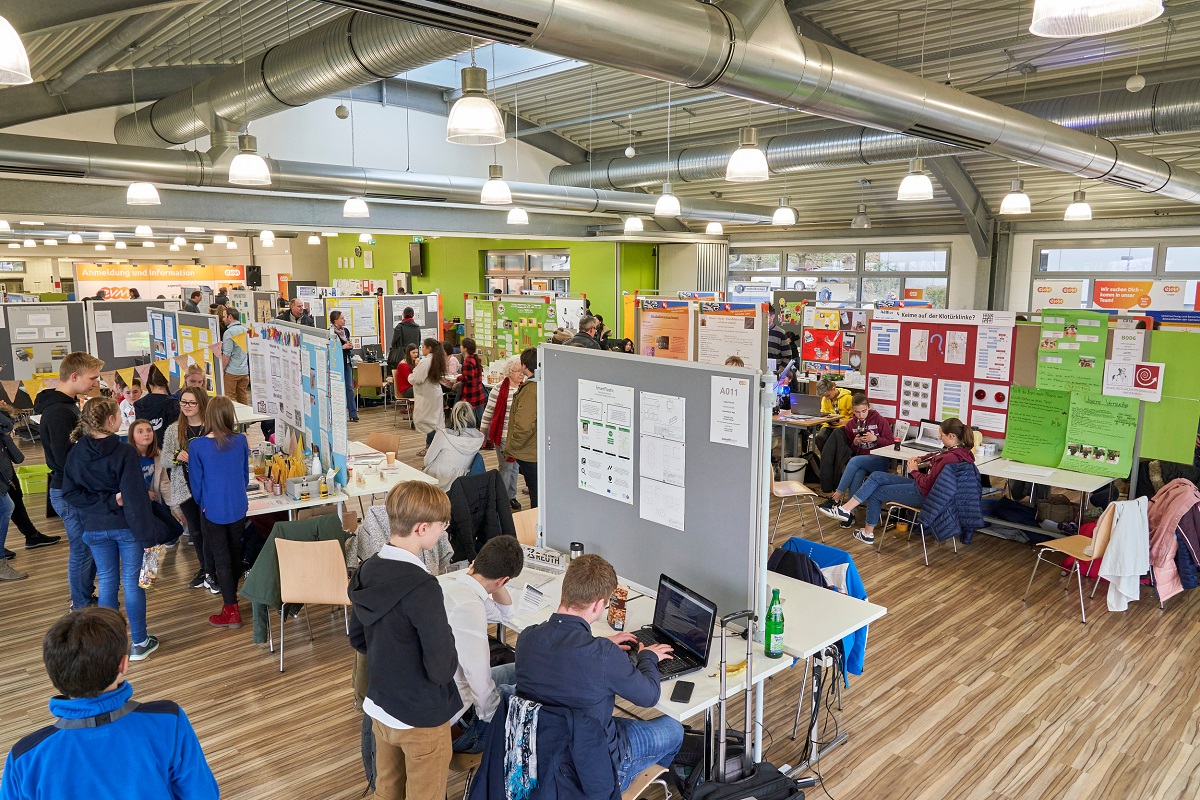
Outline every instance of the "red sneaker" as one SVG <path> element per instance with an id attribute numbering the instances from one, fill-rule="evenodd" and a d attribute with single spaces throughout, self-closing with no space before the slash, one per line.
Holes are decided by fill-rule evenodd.
<path id="1" fill-rule="evenodd" d="M 210 625 L 215 627 L 232 628 L 239 628 L 243 624 L 238 605 L 224 605 L 221 613 L 209 617 Z"/>

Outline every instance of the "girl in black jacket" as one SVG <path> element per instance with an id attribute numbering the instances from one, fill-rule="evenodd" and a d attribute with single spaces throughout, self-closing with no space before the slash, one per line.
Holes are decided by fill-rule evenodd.
<path id="1" fill-rule="evenodd" d="M 10 488 L 15 476 L 13 462 L 20 463 L 25 457 L 10 436 L 14 426 L 11 417 L 0 410 L 0 545 L 2 545 L 7 536 L 9 526 L 15 507 L 14 501 L 10 494 Z M 27 574 L 14 569 L 6 559 L 0 559 L 0 581 L 12 581 L 26 578 Z"/>

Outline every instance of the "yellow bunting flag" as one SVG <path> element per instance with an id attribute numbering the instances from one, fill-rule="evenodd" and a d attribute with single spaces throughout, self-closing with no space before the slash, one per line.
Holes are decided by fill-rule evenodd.
<path id="1" fill-rule="evenodd" d="M 164 359 L 155 362 L 154 365 L 159 371 L 164 378 L 169 378 L 171 366 L 171 359 Z"/>
<path id="2" fill-rule="evenodd" d="M 245 352 L 248 352 L 248 333 L 241 333 L 233 337 L 233 342 Z"/>
<path id="3" fill-rule="evenodd" d="M 42 379 L 33 378 L 22 381 L 24 388 L 28 396 L 32 399 L 36 397 L 43 387 L 43 383 Z"/>
<path id="4" fill-rule="evenodd" d="M 132 367 L 116 370 L 117 374 L 125 386 L 131 385 L 134 375 L 134 368 Z"/>

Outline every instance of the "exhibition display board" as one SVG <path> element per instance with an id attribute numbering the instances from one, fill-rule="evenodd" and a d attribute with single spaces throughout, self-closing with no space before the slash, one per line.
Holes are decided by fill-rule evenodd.
<path id="1" fill-rule="evenodd" d="M 145 312 L 150 331 L 151 359 L 168 378 L 173 388 L 177 388 L 181 382 L 188 366 L 193 363 L 201 366 L 205 370 L 207 391 L 211 395 L 221 394 L 223 390 L 223 375 L 219 367 L 220 362 L 214 350 L 220 350 L 221 344 L 217 320 L 213 315 L 149 308 Z"/>
<path id="2" fill-rule="evenodd" d="M 529 347 L 535 347 L 547 340 L 559 326 L 555 306 L 549 296 L 494 295 L 466 295 L 465 312 L 470 323 L 469 332 L 475 340 L 484 365 L 517 354 Z"/>
<path id="3" fill-rule="evenodd" d="M 637 337 L 635 341 L 636 351 L 639 355 L 677 360 L 690 361 L 695 359 L 695 319 L 697 304 L 690 301 L 638 297 L 636 323 Z"/>
<path id="4" fill-rule="evenodd" d="M 69 352 L 87 349 L 87 339 L 84 302 L 63 302 L 47 303 L 33 302 L 29 303 L 9 303 L 0 305 L 0 353 L 5 354 L 0 360 L 0 375 L 8 400 L 19 407 L 28 407 L 45 382 L 57 379 L 60 362 Z M 18 395 L 22 387 L 28 395 L 28 400 Z"/>
<path id="5" fill-rule="evenodd" d="M 166 264 L 90 263 L 74 262 L 76 298 L 95 296 L 100 291 L 107 300 L 130 299 L 130 289 L 138 289 L 142 299 L 188 297 L 184 289 L 200 288 L 207 291 L 205 311 L 213 293 L 223 287 L 228 289 L 245 284 L 245 267 L 241 265 L 203 265 L 186 262 Z"/>
<path id="6" fill-rule="evenodd" d="M 1183 330 L 1155 330 L 1150 335 L 1148 362 L 1163 365 L 1161 377 L 1161 401 L 1145 403 L 1141 433 L 1140 452 L 1142 458 L 1166 460 L 1174 463 L 1193 464 L 1196 442 L 1190 434 L 1200 429 L 1200 370 L 1196 366 L 1200 348 L 1200 333 Z"/>
<path id="7" fill-rule="evenodd" d="M 1038 279 L 1033 281 L 1030 307 L 1036 313 L 1058 309 L 1081 309 L 1087 301 L 1092 309 L 1136 313 L 1147 310 L 1162 311 L 1181 311 L 1194 307 L 1196 293 L 1188 291 L 1189 280 L 1161 280 L 1117 278 L 1097 279 Z"/>
<path id="8" fill-rule="evenodd" d="M 178 310 L 182 303 L 178 300 L 143 300 L 122 300 L 90 301 L 86 303 L 86 323 L 88 331 L 88 351 L 104 361 L 106 370 L 118 370 L 146 363 L 150 360 L 153 350 L 147 312 L 151 309 Z"/>
<path id="9" fill-rule="evenodd" d="M 231 304 L 243 321 L 265 323 L 277 316 L 277 291 L 244 290 L 232 290 L 228 292 Z"/>
<path id="10" fill-rule="evenodd" d="M 925 419 L 941 420 L 955 416 L 988 436 L 1002 438 L 1006 435 L 1010 388 L 1012 382 L 1015 314 L 1008 312 L 903 308 L 877 310 L 868 325 L 868 347 L 870 368 L 867 377 L 867 394 L 873 406 L 886 418 L 917 423 Z"/>
<path id="11" fill-rule="evenodd" d="M 766 370 L 766 351 L 767 305 L 762 303 L 731 303 L 704 301 L 699 304 L 696 360 L 701 363 L 723 365 L 728 356 L 740 356 L 748 369 Z"/>
<path id="12" fill-rule="evenodd" d="M 266 323 L 254 323 L 251 327 L 248 344 L 254 411 L 272 416 L 276 421 L 276 444 L 290 452 L 301 436 L 306 449 L 319 455 L 322 471 L 337 469 L 336 483 L 346 485 L 349 444 L 345 395 L 345 374 L 340 342 L 334 334 L 326 330 L 274 320 Z"/>
<path id="13" fill-rule="evenodd" d="M 324 318 L 327 325 L 329 314 L 334 310 L 340 310 L 346 318 L 346 324 L 353 342 L 356 354 L 361 355 L 361 348 L 365 345 L 379 344 L 381 339 L 379 318 L 380 304 L 375 296 L 366 297 L 352 296 L 332 296 L 324 298 Z"/>
<path id="14" fill-rule="evenodd" d="M 381 307 L 381 335 L 383 339 L 385 355 L 389 350 L 396 328 L 402 320 L 405 308 L 411 308 L 414 314 L 413 319 L 421 328 L 422 339 L 429 338 L 441 340 L 442 322 L 441 295 L 436 294 L 418 294 L 384 295 L 379 300 Z"/>
<path id="15" fill-rule="evenodd" d="M 790 311 L 799 311 L 801 323 L 800 344 L 800 370 L 813 376 L 829 373 L 840 374 L 846 386 L 857 388 L 865 386 L 868 356 L 867 340 L 869 323 L 874 313 L 872 309 L 819 306 L 806 301 L 788 305 Z"/>

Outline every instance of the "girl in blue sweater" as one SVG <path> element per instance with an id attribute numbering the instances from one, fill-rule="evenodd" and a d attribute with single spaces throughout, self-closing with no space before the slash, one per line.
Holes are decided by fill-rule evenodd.
<path id="1" fill-rule="evenodd" d="M 249 449 L 245 435 L 236 431 L 236 417 L 232 401 L 225 397 L 215 397 L 208 403 L 205 413 L 205 435 L 189 444 L 189 482 L 193 498 L 199 507 L 206 555 L 211 555 L 223 601 L 222 613 L 209 616 L 210 624 L 217 627 L 238 628 L 242 622 L 237 602 L 237 587 L 240 574 L 240 540 L 248 507 L 246 490 L 249 466 Z"/>

